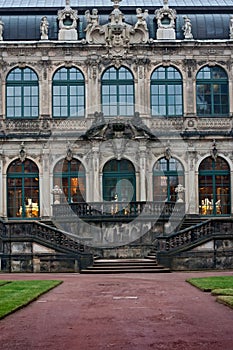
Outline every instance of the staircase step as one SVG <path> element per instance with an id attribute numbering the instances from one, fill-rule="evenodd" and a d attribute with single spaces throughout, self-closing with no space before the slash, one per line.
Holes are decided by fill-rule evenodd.
<path id="1" fill-rule="evenodd" d="M 163 268 L 165 267 L 158 269 L 139 269 L 141 268 L 133 269 L 132 268 L 126 269 L 118 269 L 114 270 L 108 269 L 110 270 L 102 269 L 104 270 L 96 269 L 92 269 L 94 270 L 87 269 L 81 270 L 81 273 L 84 274 L 102 274 L 107 273 L 105 274 L 116 273 L 169 273 L 171 269 L 167 268 Z"/>
<path id="2" fill-rule="evenodd" d="M 93 266 L 87 268 L 92 270 L 97 269 L 102 270 L 104 269 L 109 270 L 113 270 L 120 269 L 118 270 L 131 269 L 139 269 L 137 268 L 144 269 L 157 269 L 162 268 L 162 266 L 156 265 L 134 265 L 136 266 L 130 265 L 132 266 L 128 265 L 121 266 L 123 265 L 109 266 L 111 265 L 107 266 L 106 265 L 102 266 L 98 266 L 93 265 Z"/>
<path id="3" fill-rule="evenodd" d="M 81 271 L 81 273 L 127 273 L 147 273 L 166 272 L 170 272 L 170 269 L 164 267 L 157 264 L 157 260 L 153 257 L 154 258 L 134 259 L 95 259 L 93 265 Z"/>

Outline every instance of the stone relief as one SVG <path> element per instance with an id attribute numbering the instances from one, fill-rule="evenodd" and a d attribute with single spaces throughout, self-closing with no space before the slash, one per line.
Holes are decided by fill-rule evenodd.
<path id="1" fill-rule="evenodd" d="M 131 44 L 143 43 L 147 43 L 149 40 L 149 36 L 146 19 L 148 15 L 148 11 L 146 10 L 143 12 L 141 8 L 137 8 L 136 13 L 137 21 L 135 26 L 126 23 L 125 18 L 123 14 L 119 8 L 119 2 L 122 0 L 112 0 L 114 9 L 109 16 L 109 23 L 102 25 L 99 24 L 98 11 L 97 9 L 93 9 L 91 14 L 88 9 L 85 14 L 87 22 L 87 26 L 85 29 L 86 35 L 86 39 L 87 43 L 92 44 L 101 44 L 105 45 L 113 50 L 117 53 L 120 53 Z"/>

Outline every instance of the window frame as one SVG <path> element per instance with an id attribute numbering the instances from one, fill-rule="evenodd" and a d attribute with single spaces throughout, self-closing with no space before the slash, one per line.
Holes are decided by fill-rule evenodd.
<path id="1" fill-rule="evenodd" d="M 150 82 L 150 103 L 151 113 L 152 117 L 174 117 L 178 116 L 179 117 L 183 116 L 184 107 L 183 104 L 183 79 L 181 74 L 179 70 L 172 66 L 165 67 L 159 66 L 152 72 Z M 172 73 L 174 75 L 178 74 L 180 78 L 170 78 L 168 75 Z M 178 85 L 181 91 L 180 94 L 176 93 L 175 88 Z M 156 74 L 165 76 L 162 78 L 152 78 Z M 174 87 L 174 93 L 170 95 L 169 91 L 170 87 Z M 153 92 L 153 87 L 158 86 L 158 93 Z M 164 96 L 164 104 L 160 103 L 161 96 Z M 181 99 L 181 103 L 176 103 L 178 95 Z M 174 110 L 174 113 L 169 112 L 172 106 Z M 169 103 L 169 98 L 173 99 L 173 103 Z M 158 110 L 158 114 L 154 112 L 155 108 L 159 109 Z M 164 90 L 164 93 L 159 93 L 159 90 Z M 165 113 L 160 113 L 163 107 Z M 181 108 L 181 112 L 178 114 L 178 108 Z M 152 101 L 157 100 L 157 104 Z M 168 70 L 172 70 L 171 72 Z M 161 72 L 164 71 L 164 73 Z"/>
<path id="2" fill-rule="evenodd" d="M 180 184 L 184 186 L 185 179 L 185 175 L 184 168 L 181 162 L 177 159 L 172 157 L 168 159 L 166 157 L 162 157 L 156 161 L 153 167 L 153 201 L 158 202 L 164 201 L 169 202 L 176 202 L 178 197 L 176 191 L 175 193 L 175 188 Z M 155 192 L 155 188 L 156 186 L 155 181 L 156 177 L 158 180 L 160 177 L 160 190 L 162 190 L 162 181 L 164 182 L 164 186 L 163 184 L 164 190 L 166 186 L 166 193 L 161 192 L 157 194 Z M 174 189 L 174 191 L 172 191 L 171 187 L 171 179 L 173 178 L 176 177 L 177 179 L 177 183 Z M 157 164 L 161 167 L 162 161 L 166 164 L 166 168 L 162 170 L 163 169 L 155 169 Z M 173 161 L 174 160 L 178 167 L 177 169 L 171 169 L 171 160 Z M 175 200 L 171 200 L 171 196 L 175 196 Z M 157 201 L 156 198 L 160 198 Z"/>
<path id="3" fill-rule="evenodd" d="M 123 66 L 116 68 L 112 66 L 105 70 L 102 75 L 101 82 L 101 99 L 102 111 L 105 117 L 111 117 L 109 118 L 120 116 L 126 117 L 130 117 L 134 115 L 135 109 L 135 90 L 134 77 L 131 71 L 127 68 Z M 130 78 L 120 78 L 123 72 L 126 76 L 130 74 Z M 104 93 L 104 90 L 107 90 L 106 87 L 109 87 L 109 93 Z M 114 105 L 115 112 L 111 113 L 110 112 Z M 110 78 L 110 76 L 115 74 L 117 76 L 114 78 Z M 127 89 L 130 90 L 132 86 L 132 92 L 130 93 L 127 92 Z M 126 93 L 121 93 L 120 89 L 121 90 L 126 90 Z M 113 87 L 115 87 L 115 92 L 113 95 Z M 111 101 L 115 96 L 115 102 Z M 105 78 L 106 75 L 109 75 L 109 78 Z M 105 97 L 108 103 L 104 101 Z M 108 113 L 104 112 L 108 109 Z M 127 111 L 129 107 L 129 112 Z"/>
<path id="4" fill-rule="evenodd" d="M 32 69 L 28 67 L 23 68 L 17 67 L 9 72 L 6 79 L 6 118 L 13 119 L 37 119 L 39 116 L 39 83 L 37 73 Z M 26 106 L 30 109 L 31 113 L 28 115 L 26 115 Z M 13 92 L 11 97 L 9 93 L 9 88 L 13 88 L 14 94 Z M 28 71 L 30 73 L 31 79 L 26 79 Z M 26 98 L 30 98 L 30 103 L 26 105 Z M 32 94 L 32 87 L 36 88 L 35 94 Z M 31 92 L 26 95 L 25 91 L 29 88 Z M 36 109 L 36 113 L 33 116 L 32 110 Z M 18 95 L 15 94 L 16 90 L 20 91 Z M 14 113 L 9 113 L 10 107 Z M 16 79 L 17 75 L 20 75 L 20 79 Z M 34 99 L 36 99 L 36 103 L 32 104 Z M 15 76 L 15 79 L 11 79 L 11 76 Z M 10 101 L 12 98 L 12 105 L 10 105 Z M 15 113 L 17 109 L 20 113 Z M 33 77 L 34 75 L 35 79 L 32 79 Z M 18 99 L 18 104 L 16 103 Z"/>
<path id="5" fill-rule="evenodd" d="M 197 116 L 202 117 L 214 117 L 225 116 L 223 117 L 229 116 L 229 81 L 227 73 L 222 67 L 218 66 L 207 66 L 202 67 L 197 73 L 196 78 L 196 110 Z M 222 100 L 224 96 L 227 98 L 227 102 L 225 104 L 219 103 L 220 104 L 215 103 L 215 99 L 219 96 L 219 100 Z M 222 73 L 224 73 L 225 77 L 214 78 L 213 75 L 216 74 L 217 70 Z M 198 93 L 198 88 L 203 87 L 203 93 L 202 95 Z M 206 112 L 199 112 L 200 106 L 204 106 L 201 108 L 206 108 Z M 215 93 L 216 87 L 217 85 L 220 89 L 220 94 Z M 207 70 L 209 70 L 210 78 L 204 78 L 205 73 L 208 74 Z M 222 110 L 217 113 L 216 111 L 217 105 Z M 227 88 L 226 89 L 226 93 L 222 93 L 223 87 Z M 209 93 L 205 93 L 204 89 L 209 89 Z M 202 103 L 198 102 L 198 98 L 201 99 L 202 97 Z M 223 108 L 225 106 L 227 112 L 223 112 Z M 197 77 L 202 74 L 204 76 L 200 78 Z M 210 108 L 210 110 L 207 109 Z"/>
<path id="6" fill-rule="evenodd" d="M 53 182 L 54 186 L 57 185 L 61 188 L 62 192 L 64 195 L 64 200 L 62 201 L 66 201 L 70 204 L 77 201 L 73 199 L 75 193 L 72 193 L 72 189 L 74 189 L 75 188 L 72 184 L 72 179 L 83 179 L 84 191 L 85 192 L 79 191 L 83 199 L 83 200 L 80 201 L 83 202 L 86 200 L 86 173 L 85 168 L 81 161 L 77 159 L 74 158 L 70 160 L 64 159 L 60 159 L 55 165 L 53 171 Z M 76 166 L 78 169 L 81 165 L 82 170 L 78 171 L 74 170 L 72 170 L 72 162 L 74 161 L 76 162 Z M 62 164 L 62 169 L 61 171 L 56 171 L 56 167 L 60 166 L 58 164 Z M 67 179 L 67 186 L 63 185 L 63 179 Z M 67 194 L 65 193 L 64 188 L 67 188 Z M 67 171 L 62 170 L 66 167 L 67 165 Z M 79 188 L 80 191 L 80 189 L 79 184 L 79 180 L 78 183 L 78 187 L 75 189 Z M 55 180 L 58 179 L 58 181 Z"/>
<path id="7" fill-rule="evenodd" d="M 84 118 L 85 116 L 86 97 L 85 94 L 85 78 L 81 70 L 76 67 L 71 67 L 69 68 L 65 67 L 61 67 L 54 73 L 52 81 L 52 114 L 53 118 Z M 56 75 L 62 75 L 62 71 L 66 71 L 67 79 L 56 79 Z M 78 89 L 82 88 L 82 93 L 72 94 L 71 93 L 74 86 L 78 92 Z M 82 77 L 79 79 L 71 79 L 71 75 L 74 73 Z M 60 95 L 59 93 L 55 95 L 54 91 L 56 87 L 60 87 Z M 72 107 L 76 109 L 75 115 L 72 115 L 71 111 Z M 72 97 L 75 97 L 76 102 L 75 104 L 71 104 Z M 66 92 L 63 94 L 61 94 L 61 88 L 66 88 Z M 60 113 L 55 113 L 55 108 L 60 109 Z M 55 104 L 55 98 L 58 97 L 59 103 Z M 65 113 L 61 111 L 66 108 L 67 112 Z M 80 104 L 77 102 L 80 98 L 82 101 Z M 65 101 L 65 105 L 62 101 L 63 98 Z"/>

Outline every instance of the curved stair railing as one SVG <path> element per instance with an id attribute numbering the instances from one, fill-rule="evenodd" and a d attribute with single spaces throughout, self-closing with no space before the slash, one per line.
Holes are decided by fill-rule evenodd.
<path id="1" fill-rule="evenodd" d="M 212 238 L 233 238 L 233 219 L 229 218 L 212 218 L 196 225 L 174 233 L 168 236 L 161 236 L 157 237 L 157 251 L 166 252 L 175 252 L 178 250 L 185 250 L 193 246 L 195 246 Z"/>
<path id="2" fill-rule="evenodd" d="M 92 254 L 88 251 L 88 247 L 83 244 L 72 239 L 64 232 L 58 229 L 36 221 L 26 222 L 4 222 L 0 219 L 0 237 L 3 242 L 28 241 L 34 241 L 38 243 L 46 246 L 55 250 L 59 252 L 80 256 L 85 255 L 86 260 L 88 260 L 91 265 L 93 258 Z"/>

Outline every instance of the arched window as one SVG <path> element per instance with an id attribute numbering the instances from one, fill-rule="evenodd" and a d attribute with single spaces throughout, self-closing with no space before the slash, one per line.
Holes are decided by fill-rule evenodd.
<path id="1" fill-rule="evenodd" d="M 222 158 L 218 156 L 215 161 L 211 156 L 202 161 L 199 167 L 199 211 L 201 215 L 225 215 L 230 214 L 230 173 L 229 164 Z"/>
<path id="2" fill-rule="evenodd" d="M 14 68 L 8 75 L 6 81 L 6 116 L 10 118 L 37 118 L 39 115 L 39 95 L 38 78 L 36 74 L 32 69 L 28 68 Z"/>
<path id="3" fill-rule="evenodd" d="M 31 160 L 27 159 L 23 162 L 18 159 L 11 163 L 8 169 L 7 174 L 7 189 L 8 217 L 13 218 L 34 218 L 39 216 L 39 173 L 37 165 Z"/>
<path id="4" fill-rule="evenodd" d="M 113 201 L 113 200 L 125 202 L 131 202 L 136 200 L 136 191 L 135 170 L 133 164 L 129 161 L 125 159 L 119 160 L 113 159 L 105 164 L 103 171 L 103 199 L 106 201 Z"/>
<path id="5" fill-rule="evenodd" d="M 220 67 L 217 66 L 213 67 L 206 66 L 200 70 L 197 74 L 196 83 L 196 93 L 197 115 L 200 116 L 217 116 L 221 115 L 225 116 L 228 115 L 229 111 L 228 82 L 227 73 Z"/>
<path id="6" fill-rule="evenodd" d="M 83 164 L 79 160 L 73 159 L 69 161 L 65 159 L 61 159 L 55 166 L 54 171 L 54 186 L 56 185 L 64 192 L 64 197 L 61 197 L 61 200 L 67 201 L 68 203 L 77 202 L 81 202 L 85 201 L 86 193 L 85 174 L 85 170 Z"/>
<path id="7" fill-rule="evenodd" d="M 184 187 L 184 172 L 182 164 L 174 158 L 166 159 L 167 158 L 162 158 L 155 163 L 153 170 L 153 195 L 154 201 L 161 201 L 176 202 L 177 198 L 177 194 L 175 191 L 176 187 L 180 184 Z"/>
<path id="8" fill-rule="evenodd" d="M 57 71 L 54 75 L 53 80 L 53 117 L 58 117 L 62 118 L 67 117 L 84 117 L 85 113 L 85 86 L 83 74 L 76 68 L 67 68 L 63 67 Z"/>
<path id="9" fill-rule="evenodd" d="M 118 69 L 111 67 L 105 71 L 102 77 L 102 110 L 104 115 L 109 117 L 120 116 L 133 116 L 134 112 L 134 82 L 132 73 L 124 67 Z"/>
<path id="10" fill-rule="evenodd" d="M 183 96 L 182 79 L 181 75 L 179 71 L 173 67 L 160 67 L 155 69 L 151 77 L 151 108 L 152 116 L 179 116 L 183 115 Z"/>

